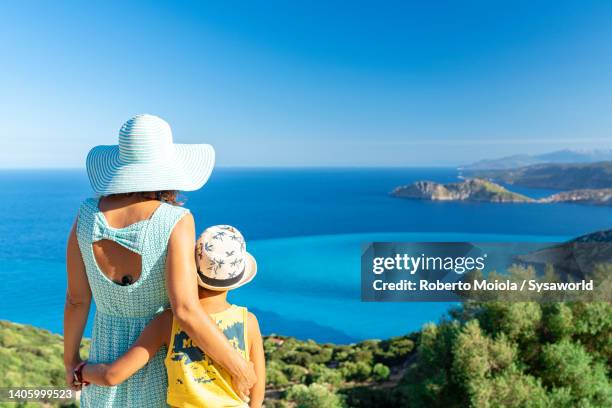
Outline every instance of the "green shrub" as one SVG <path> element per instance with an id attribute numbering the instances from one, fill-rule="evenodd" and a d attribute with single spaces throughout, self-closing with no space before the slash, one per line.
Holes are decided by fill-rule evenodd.
<path id="1" fill-rule="evenodd" d="M 272 361 L 267 364 L 266 371 L 266 382 L 269 386 L 276 387 L 284 386 L 289 384 L 289 380 L 282 370 L 282 366 L 276 361 Z"/>
<path id="2" fill-rule="evenodd" d="M 367 349 L 362 349 L 360 348 L 353 352 L 349 357 L 350 361 L 356 362 L 362 362 L 368 364 L 366 365 L 370 365 L 372 364 L 374 360 L 374 356 L 372 351 Z"/>
<path id="3" fill-rule="evenodd" d="M 547 408 L 551 406 L 547 397 L 546 391 L 541 385 L 539 381 L 533 377 L 525 374 L 513 366 L 504 371 L 499 375 L 486 378 L 480 382 L 473 392 L 470 398 L 470 405 L 476 407 L 505 407 L 509 408 L 514 407 Z"/>
<path id="4" fill-rule="evenodd" d="M 372 376 L 375 381 L 383 381 L 387 379 L 389 377 L 390 373 L 390 369 L 385 365 L 381 363 L 376 363 L 372 368 Z"/>
<path id="5" fill-rule="evenodd" d="M 290 404 L 285 401 L 281 400 L 270 399 L 267 399 L 264 403 L 264 408 L 290 408 Z"/>
<path id="6" fill-rule="evenodd" d="M 316 352 L 311 353 L 310 361 L 313 363 L 319 363 L 324 364 L 328 362 L 332 359 L 333 352 L 333 348 L 329 346 L 319 348 Z"/>
<path id="7" fill-rule="evenodd" d="M 308 386 L 301 384 L 292 386 L 285 394 L 286 399 L 296 404 L 296 408 L 344 408 L 345 406 L 342 396 L 334 393 L 327 386 L 314 383 Z"/>
<path id="8" fill-rule="evenodd" d="M 551 303 L 542 306 L 543 316 L 542 320 L 544 325 L 545 334 L 548 335 L 551 341 L 558 341 L 562 339 L 567 338 L 573 334 L 575 325 L 573 319 L 573 314 L 570 307 L 563 303 Z"/>
<path id="9" fill-rule="evenodd" d="M 545 345 L 542 350 L 541 360 L 542 364 L 542 378 L 546 385 L 559 389 L 568 389 L 571 393 L 575 405 L 583 405 L 588 403 L 597 406 L 612 406 L 612 390 L 605 367 L 599 362 L 595 362 L 582 345 L 566 340 L 557 343 Z"/>
<path id="10" fill-rule="evenodd" d="M 414 349 L 414 341 L 405 337 L 396 337 L 379 343 L 379 347 L 375 353 L 375 359 L 388 365 L 393 365 L 401 363 Z"/>
<path id="11" fill-rule="evenodd" d="M 364 381 L 368 379 L 371 373 L 372 367 L 367 363 L 362 361 L 356 362 L 347 361 L 341 363 L 339 367 L 342 374 L 345 379 L 355 381 Z"/>
<path id="12" fill-rule="evenodd" d="M 322 364 L 312 364 L 309 368 L 309 373 L 307 377 L 307 382 L 310 383 L 328 384 L 337 387 L 342 383 L 343 378 L 341 372 L 338 370 L 331 369 Z"/>
<path id="13" fill-rule="evenodd" d="M 352 352 L 352 350 L 351 346 L 340 345 L 342 346 L 337 346 L 334 350 L 332 357 L 332 359 L 338 362 L 342 362 L 348 360 L 349 357 Z"/>
<path id="14" fill-rule="evenodd" d="M 286 353 L 284 357 L 282 358 L 285 363 L 290 364 L 299 365 L 304 367 L 312 363 L 312 358 L 310 354 L 306 352 L 300 351 L 291 351 Z"/>
<path id="15" fill-rule="evenodd" d="M 285 375 L 290 382 L 304 382 L 308 373 L 307 369 L 299 365 L 289 364 L 284 366 L 282 370 Z"/>
<path id="16" fill-rule="evenodd" d="M 366 386 L 361 386 L 348 389 L 344 389 L 340 391 L 345 397 L 345 404 L 352 408 L 363 408 L 386 407 L 404 407 L 408 405 L 403 404 L 396 398 L 397 392 L 392 389 L 377 389 Z"/>

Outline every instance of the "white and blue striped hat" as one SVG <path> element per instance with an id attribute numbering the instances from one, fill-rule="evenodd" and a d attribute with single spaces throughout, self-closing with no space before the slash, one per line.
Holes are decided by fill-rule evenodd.
<path id="1" fill-rule="evenodd" d="M 215 156 L 213 147 L 207 144 L 173 144 L 171 128 L 168 123 L 157 116 L 146 114 L 140 114 L 127 121 L 119 130 L 119 145 L 103 145 L 94 147 L 89 153 L 86 160 L 87 173 L 92 187 L 97 194 L 103 195 L 132 192 L 169 190 L 192 191 L 201 188 L 209 178 L 214 166 Z"/>

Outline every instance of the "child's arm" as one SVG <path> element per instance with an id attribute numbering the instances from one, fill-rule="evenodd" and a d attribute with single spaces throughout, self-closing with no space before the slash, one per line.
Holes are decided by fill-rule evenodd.
<path id="1" fill-rule="evenodd" d="M 169 309 L 159 315 L 148 324 L 131 348 L 115 361 L 107 364 L 88 364 L 83 367 L 83 380 L 90 383 L 105 386 L 113 386 L 123 382 L 148 363 L 148 362 L 167 341 L 169 339 L 172 325 L 172 314 Z"/>
<path id="2" fill-rule="evenodd" d="M 247 323 L 248 327 L 249 349 L 249 359 L 254 365 L 255 372 L 257 377 L 257 381 L 250 391 L 250 400 L 249 404 L 250 408 L 261 408 L 265 397 L 265 386 L 266 376 L 265 357 L 262 338 L 257 319 L 254 314 L 249 313 Z"/>

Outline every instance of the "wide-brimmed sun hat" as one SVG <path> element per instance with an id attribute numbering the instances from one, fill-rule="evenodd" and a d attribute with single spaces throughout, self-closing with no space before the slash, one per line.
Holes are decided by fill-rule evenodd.
<path id="1" fill-rule="evenodd" d="M 120 128 L 118 145 L 102 145 L 94 147 L 89 153 L 86 160 L 87 173 L 92 187 L 97 194 L 103 195 L 144 191 L 178 190 L 183 191 L 192 191 L 201 188 L 209 178 L 214 166 L 215 156 L 214 149 L 209 144 L 174 144 L 171 129 L 168 123 L 157 116 L 142 113 L 130 119 Z"/>
<path id="2" fill-rule="evenodd" d="M 228 290 L 237 288 L 251 281 L 257 273 L 257 265 L 254 257 L 246 251 L 246 243 L 241 233 L 234 227 L 227 225 L 217 225 L 208 228 L 201 234 L 196 243 L 196 258 L 198 279 L 199 285 L 212 290 Z"/>

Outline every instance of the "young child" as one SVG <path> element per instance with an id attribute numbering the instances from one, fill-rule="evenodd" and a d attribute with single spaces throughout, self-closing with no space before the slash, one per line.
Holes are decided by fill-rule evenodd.
<path id="1" fill-rule="evenodd" d="M 162 313 L 147 326 L 133 346 L 117 360 L 108 364 L 86 364 L 79 368 L 82 382 L 108 386 L 120 384 L 144 366 L 163 345 L 167 346 L 168 350 L 165 361 L 168 377 L 167 404 L 176 407 L 262 407 L 265 390 L 265 360 L 262 340 L 256 317 L 245 308 L 227 303 L 227 292 L 251 281 L 255 275 L 257 267 L 255 260 L 246 250 L 246 244 L 240 232 L 232 226 L 221 225 L 207 228 L 196 242 L 196 256 L 200 302 L 202 307 L 216 322 L 230 342 L 243 356 L 254 364 L 257 382 L 251 390 L 249 405 L 242 401 L 232 387 L 231 376 L 200 350 L 180 327 L 169 310 Z"/>

